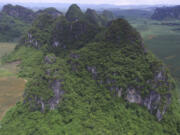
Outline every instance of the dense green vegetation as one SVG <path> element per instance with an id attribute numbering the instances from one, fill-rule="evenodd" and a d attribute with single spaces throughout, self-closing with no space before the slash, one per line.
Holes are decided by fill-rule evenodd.
<path id="1" fill-rule="evenodd" d="M 147 47 L 167 65 L 170 70 L 172 75 L 179 81 L 180 81 L 180 65 L 179 58 L 180 56 L 179 51 L 180 45 L 179 47 L 180 41 L 180 37 L 179 39 L 180 33 L 178 29 L 180 28 L 178 20 L 164 21 L 156 21 L 148 19 L 143 18 L 139 19 L 135 19 L 135 20 L 131 18 L 129 21 L 141 34 Z"/>
<path id="2" fill-rule="evenodd" d="M 62 68 L 68 66 L 63 59 L 56 57 L 58 66 L 61 65 L 60 67 L 65 71 L 61 70 L 58 74 L 61 74 L 61 76 L 57 76 L 56 72 L 56 77 L 60 77 L 66 78 L 64 84 L 64 89 L 67 90 L 65 95 L 58 107 L 57 110 L 51 111 L 47 111 L 46 113 L 42 113 L 39 111 L 35 111 L 29 110 L 29 105 L 21 103 L 19 103 L 9 111 L 1 122 L 1 127 L 0 134 L 7 135 L 12 134 L 16 135 L 31 134 L 37 135 L 42 134 L 50 134 L 54 135 L 59 134 L 86 134 L 90 135 L 99 134 L 113 134 L 111 135 L 117 134 L 130 135 L 128 134 L 149 135 L 164 135 L 179 134 L 179 125 L 178 121 L 179 117 L 179 108 L 177 103 L 175 99 L 174 99 L 172 104 L 162 121 L 158 122 L 155 117 L 148 112 L 147 109 L 135 104 L 128 103 L 121 98 L 115 96 L 111 93 L 103 86 L 97 85 L 96 81 L 92 80 L 92 76 L 85 70 L 82 72 L 67 72 L 67 68 Z M 21 48 L 14 55 L 16 59 L 21 57 L 23 62 L 22 62 L 25 67 L 21 66 L 23 70 L 20 74 L 27 72 L 26 62 L 31 61 L 31 66 L 35 67 L 39 67 L 40 60 L 41 56 L 41 51 L 37 51 L 31 48 Z M 47 92 L 47 89 L 40 88 L 39 85 L 35 92 L 32 88 L 31 82 L 34 86 L 41 78 L 33 78 L 34 81 L 29 82 L 26 87 L 26 91 L 30 92 L 30 87 L 32 91 L 29 94 L 35 93 L 36 95 L 41 94 L 41 96 Z M 37 57 L 39 62 L 35 62 L 35 60 L 30 60 L 31 58 L 26 56 L 32 56 L 32 54 Z M 87 55 L 85 48 L 82 50 L 84 55 Z M 99 53 L 92 55 L 98 57 Z M 93 44 L 86 47 L 88 48 L 93 46 Z M 53 64 L 52 68 L 57 67 Z M 39 71 L 39 69 L 36 73 L 36 76 Z M 27 51 L 30 53 L 26 55 Z M 103 54 L 105 52 L 102 50 Z M 90 52 L 94 52 L 93 50 Z M 44 72 L 42 75 L 44 76 Z"/>
<path id="3" fill-rule="evenodd" d="M 32 11 L 32 10 L 18 5 L 14 6 L 10 4 L 6 5 L 5 5 L 2 10 L 0 16 L 0 42 L 17 42 L 21 37 L 21 36 L 25 34 L 31 26 L 31 24 L 35 21 L 33 20 L 38 20 L 39 16 L 43 16 L 43 14 L 46 14 L 47 15 L 43 17 L 48 17 L 48 15 L 51 16 L 52 19 L 56 19 L 58 17 L 63 15 L 62 12 L 61 12 L 54 8 L 48 8 L 43 10 L 39 10 L 36 12 Z M 88 9 L 91 11 L 86 13 L 86 15 L 82 12 L 78 6 L 74 4 L 74 5 L 71 6 L 69 11 L 66 14 L 66 18 L 71 22 L 75 20 L 88 21 L 86 22 L 90 21 L 93 24 L 101 26 L 103 25 L 107 25 L 107 22 L 114 19 L 112 12 L 106 10 L 101 14 L 97 14 L 94 10 Z M 43 22 L 43 20 L 39 21 L 42 22 Z M 49 22 L 48 20 L 47 24 Z"/>
<path id="4" fill-rule="evenodd" d="M 25 33 L 29 27 L 30 25 L 27 24 L 19 20 L 7 15 L 3 13 L 3 14 L 0 15 L 0 41 L 3 42 L 17 41 L 21 35 Z"/>
<path id="5" fill-rule="evenodd" d="M 29 79 L 25 89 L 24 98 L 24 102 L 18 102 L 15 107 L 8 111 L 6 115 L 1 122 L 0 134 L 5 135 L 37 135 L 55 135 L 59 134 L 66 135 L 120 135 L 176 135 L 180 135 L 180 112 L 177 94 L 175 90 L 175 83 L 164 64 L 145 48 L 140 35 L 128 22 L 122 19 L 113 20 L 108 26 L 103 27 L 88 21 L 84 18 L 85 14 L 81 12 L 80 8 L 76 5 L 72 5 L 66 15 L 54 18 L 46 14 L 41 15 L 33 24 L 31 28 L 21 41 L 14 52 L 3 58 L 3 62 L 21 61 L 19 76 Z M 150 108 L 146 105 L 146 101 L 150 104 Z"/>

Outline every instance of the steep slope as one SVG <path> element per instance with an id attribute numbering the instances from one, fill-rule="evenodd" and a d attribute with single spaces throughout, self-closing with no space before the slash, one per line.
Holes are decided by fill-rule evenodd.
<path id="1" fill-rule="evenodd" d="M 87 9 L 86 13 L 85 11 L 85 16 L 86 20 L 93 24 L 97 25 L 103 27 L 101 26 L 106 26 L 108 23 L 109 22 L 115 19 L 111 11 L 105 10 L 101 13 L 97 14 L 95 10 L 91 9 Z"/>
<path id="2" fill-rule="evenodd" d="M 43 14 L 48 14 L 54 17 L 55 18 L 59 16 L 62 16 L 63 14 L 63 13 L 52 7 L 51 8 L 47 8 L 43 10 L 40 10 L 35 13 L 37 17 L 38 16 L 40 16 L 38 15 L 45 13 Z"/>
<path id="3" fill-rule="evenodd" d="M 175 6 L 173 7 L 167 7 L 157 8 L 151 18 L 155 20 L 161 20 L 176 19 L 180 19 L 180 6 Z"/>
<path id="4" fill-rule="evenodd" d="M 4 13 L 15 18 L 23 21 L 27 23 L 31 23 L 33 21 L 34 17 L 34 12 L 31 10 L 19 5 L 14 6 L 10 4 L 6 5 L 5 5 L 2 10 L 2 13 Z"/>
<path id="5" fill-rule="evenodd" d="M 19 5 L 14 6 L 10 4 L 4 6 L 0 14 L 0 30 L 1 28 L 0 35 L 0 41 L 2 42 L 17 41 L 30 27 L 34 20 L 40 18 L 38 17 L 44 14 L 51 16 L 54 19 L 60 16 L 62 16 L 62 13 L 54 8 L 49 8 L 35 12 L 27 8 L 23 7 Z M 49 20 L 46 21 L 49 22 Z"/>
<path id="6" fill-rule="evenodd" d="M 84 15 L 80 8 L 75 4 L 74 4 L 70 6 L 66 14 L 66 17 L 68 21 L 73 22 L 71 21 L 83 20 L 84 19 Z"/>
<path id="7" fill-rule="evenodd" d="M 87 20 L 93 24 L 98 25 L 103 25 L 101 23 L 101 19 L 99 15 L 97 14 L 95 10 L 89 9 L 88 8 L 85 14 L 87 19 Z"/>
<path id="8" fill-rule="evenodd" d="M 63 15 L 57 18 L 49 17 L 45 14 L 35 21 L 33 27 L 25 37 L 19 44 L 14 52 L 3 59 L 8 62 L 21 59 L 21 65 L 20 76 L 28 78 L 28 82 L 25 90 L 23 103 L 19 102 L 16 106 L 9 111 L 1 122 L 1 127 L 0 134 L 7 135 L 31 134 L 36 135 L 42 134 L 51 135 L 62 134 L 85 135 L 83 134 L 94 135 L 98 134 L 113 135 L 120 134 L 127 135 L 131 134 L 144 135 L 178 135 L 180 132 L 180 113 L 179 104 L 176 97 L 175 84 L 172 78 L 163 63 L 147 50 L 144 45 L 140 35 L 128 22 L 122 19 L 118 19 L 108 23 L 108 27 L 102 28 L 85 20 L 80 20 L 68 21 Z"/>
<path id="9" fill-rule="evenodd" d="M 0 41 L 3 42 L 8 42 L 17 41 L 20 37 L 21 35 L 25 33 L 30 26 L 30 25 L 23 22 L 19 20 L 7 15 L 8 14 L 1 13 L 0 16 Z"/>

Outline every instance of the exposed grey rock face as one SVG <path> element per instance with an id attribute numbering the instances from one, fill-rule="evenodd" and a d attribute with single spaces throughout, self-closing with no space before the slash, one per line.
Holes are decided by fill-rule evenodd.
<path id="1" fill-rule="evenodd" d="M 125 89 L 122 88 L 116 85 L 116 80 L 108 78 L 104 79 L 106 80 L 101 80 L 98 82 L 96 83 L 108 85 L 107 86 L 107 90 L 108 89 L 118 97 L 121 97 L 128 101 L 130 103 L 135 103 L 144 106 L 148 109 L 151 114 L 155 115 L 158 121 L 162 120 L 163 116 L 166 112 L 167 108 L 169 105 L 171 101 L 171 98 L 170 89 L 173 89 L 173 87 L 166 90 L 165 94 L 159 93 L 154 90 L 162 85 L 166 84 L 167 87 L 169 87 L 168 78 L 167 74 L 165 71 L 165 67 L 161 66 L 155 71 L 154 72 L 154 76 L 153 78 L 146 81 L 146 84 L 151 85 L 151 88 L 148 89 L 146 95 L 142 95 L 141 92 L 142 88 L 144 88 L 144 86 L 137 86 L 135 87 L 129 86 Z M 95 66 L 86 66 L 86 70 L 92 74 L 94 79 L 98 78 L 97 70 Z M 118 74 L 116 73 L 111 74 L 114 76 L 118 76 Z M 138 81 L 138 79 L 134 79 L 137 81 Z"/>
<path id="2" fill-rule="evenodd" d="M 62 85 L 60 80 L 54 80 L 52 84 L 51 83 L 51 87 L 53 91 L 54 95 L 48 102 L 48 103 L 50 106 L 50 110 L 54 110 L 59 103 L 62 96 L 63 96 L 64 92 L 64 90 L 62 90 Z"/>
<path id="3" fill-rule="evenodd" d="M 166 94 L 161 94 L 151 89 L 147 90 L 150 92 L 144 97 L 137 91 L 141 91 L 135 88 L 131 88 L 130 90 L 128 87 L 127 92 L 126 100 L 131 103 L 136 103 L 145 106 L 150 112 L 151 113 L 155 115 L 158 120 L 158 121 L 162 120 L 163 116 L 166 112 L 167 108 L 171 101 L 171 93 L 170 95 L 169 90 L 167 90 Z M 160 69 L 155 72 L 154 77 L 152 80 L 147 80 L 147 82 L 146 83 L 151 85 L 153 89 L 160 87 L 164 82 L 168 87 L 169 85 L 168 81 L 167 83 L 168 77 L 164 70 L 164 67 L 161 67 Z"/>
<path id="4" fill-rule="evenodd" d="M 158 93 L 154 91 L 150 91 L 150 92 L 146 97 L 142 98 L 142 97 L 135 88 L 131 88 L 130 90 L 128 87 L 126 99 L 129 103 L 137 103 L 137 104 L 145 106 L 150 112 L 151 113 L 155 115 L 158 120 L 158 121 L 162 120 L 163 116 L 166 112 L 166 110 L 171 101 L 171 94 L 161 95 Z M 165 97 L 165 101 L 162 105 L 162 97 Z"/>
<path id="5" fill-rule="evenodd" d="M 39 45 L 38 41 L 34 38 L 33 37 L 31 33 L 28 33 L 27 35 L 27 39 L 25 40 L 25 44 L 29 45 L 27 46 L 32 46 L 36 48 L 40 47 L 39 46 Z"/>
<path id="6" fill-rule="evenodd" d="M 127 90 L 127 94 L 126 99 L 128 102 L 133 103 L 141 104 L 142 100 L 141 96 L 136 89 L 132 88 L 128 88 Z"/>
<path id="7" fill-rule="evenodd" d="M 49 79 L 48 81 L 48 85 L 50 89 L 51 91 L 52 89 L 53 95 L 53 96 L 49 98 L 51 99 L 49 99 L 45 101 L 44 101 L 42 97 L 35 97 L 35 101 L 37 105 L 40 105 L 40 108 L 41 112 L 45 112 L 45 108 L 47 108 L 51 110 L 57 109 L 56 108 L 62 98 L 64 94 L 63 86 L 62 84 L 63 80 L 57 79 Z M 56 61 L 56 57 L 52 55 L 49 55 L 45 56 L 44 60 L 44 64 L 49 65 L 51 65 L 55 63 Z M 52 76 L 57 73 L 55 72 L 57 71 L 53 71 L 50 69 L 46 69 L 46 72 L 45 72 L 47 76 Z"/>
<path id="8" fill-rule="evenodd" d="M 54 47 L 56 47 L 60 45 L 61 44 L 57 41 L 54 41 L 53 44 Z"/>
<path id="9" fill-rule="evenodd" d="M 52 64 L 56 62 L 56 58 L 52 56 L 45 56 L 44 60 L 46 64 Z"/>
<path id="10" fill-rule="evenodd" d="M 47 101 L 46 102 L 41 98 L 39 98 L 35 97 L 35 101 L 39 106 L 40 104 L 41 112 L 45 112 L 45 105 L 46 107 L 49 106 L 49 109 L 52 110 L 56 109 L 56 108 L 60 101 L 64 93 L 64 89 L 63 91 L 61 82 L 63 81 L 58 80 L 54 80 L 51 85 L 50 88 L 52 89 L 54 96 Z"/>
<path id="11" fill-rule="evenodd" d="M 38 99 L 37 96 L 35 99 L 38 105 L 39 103 L 41 106 L 41 112 L 44 112 L 45 110 L 45 104 L 42 99 L 43 98 Z"/>
<path id="12" fill-rule="evenodd" d="M 97 75 L 97 71 L 95 66 L 87 66 L 87 70 L 92 73 L 92 74 L 95 78 Z"/>
<path id="13" fill-rule="evenodd" d="M 143 104 L 143 105 L 147 107 L 148 111 L 149 109 L 151 113 L 154 112 L 152 111 L 157 109 L 161 99 L 160 93 L 159 95 L 157 92 L 153 91 L 151 91 L 149 95 L 144 99 Z"/>
<path id="14" fill-rule="evenodd" d="M 53 92 L 53 97 L 49 99 L 47 104 L 50 106 L 50 110 L 54 110 L 59 103 L 64 93 L 64 90 L 62 88 L 62 83 L 61 85 L 62 80 L 56 79 L 52 81 L 49 85 Z M 57 61 L 56 60 L 55 56 L 49 55 L 47 56 L 45 56 L 44 60 L 46 64 L 53 64 Z M 46 73 L 51 74 L 52 70 L 51 72 L 48 68 L 47 71 L 48 72 Z"/>

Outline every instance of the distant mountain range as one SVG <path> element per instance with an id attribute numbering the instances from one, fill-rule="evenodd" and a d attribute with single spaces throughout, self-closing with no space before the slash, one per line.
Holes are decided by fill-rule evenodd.
<path id="1" fill-rule="evenodd" d="M 157 20 L 163 20 L 176 19 L 180 19 L 180 4 L 179 6 L 167 7 L 165 7 L 157 8 L 152 16 L 152 19 Z"/>
<path id="2" fill-rule="evenodd" d="M 87 8 L 91 8 L 97 10 L 101 10 L 114 8 L 127 9 L 138 9 L 149 10 L 153 10 L 158 7 L 162 7 L 166 5 L 121 5 L 105 4 L 98 4 L 100 5 L 94 4 L 79 4 L 79 6 L 82 10 L 86 10 Z M 15 5 L 17 5 L 15 4 L 20 5 L 30 8 L 34 10 L 36 10 L 49 7 L 54 7 L 58 9 L 58 10 L 67 11 L 68 7 L 72 4 L 68 3 L 70 4 L 64 3 L 10 3 Z M 8 3 L 0 3 L 0 8 L 4 7 L 2 6 Z M 166 6 L 168 6 L 167 4 Z"/>

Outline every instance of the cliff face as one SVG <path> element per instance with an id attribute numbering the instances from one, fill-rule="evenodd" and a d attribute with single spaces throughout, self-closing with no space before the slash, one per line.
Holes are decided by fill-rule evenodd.
<path id="1" fill-rule="evenodd" d="M 180 19 L 180 6 L 176 6 L 174 7 L 167 7 L 157 8 L 151 18 L 155 20 L 161 20 L 176 19 Z"/>

